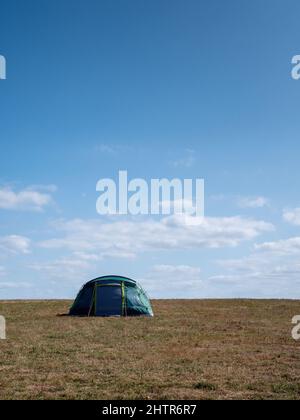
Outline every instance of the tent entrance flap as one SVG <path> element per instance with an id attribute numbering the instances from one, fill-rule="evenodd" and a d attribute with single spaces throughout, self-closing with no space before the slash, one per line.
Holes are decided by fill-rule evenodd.
<path id="1" fill-rule="evenodd" d="M 122 290 L 120 285 L 113 286 L 107 285 L 97 285 L 95 289 L 95 316 L 122 316 Z"/>

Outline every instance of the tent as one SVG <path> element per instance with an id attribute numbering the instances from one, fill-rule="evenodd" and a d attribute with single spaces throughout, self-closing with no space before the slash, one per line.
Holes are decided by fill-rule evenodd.
<path id="1" fill-rule="evenodd" d="M 70 316 L 138 316 L 142 315 L 147 316 L 153 316 L 153 313 L 150 301 L 146 293 L 140 285 L 135 281 L 128 278 L 116 276 L 100 277 L 90 281 L 83 286 L 79 292 L 69 312 Z"/>

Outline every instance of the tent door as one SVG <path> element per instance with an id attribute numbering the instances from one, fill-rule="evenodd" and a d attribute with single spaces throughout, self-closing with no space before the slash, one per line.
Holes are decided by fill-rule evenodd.
<path id="1" fill-rule="evenodd" d="M 121 286 L 101 285 L 97 285 L 95 292 L 95 316 L 122 316 L 122 293 Z"/>

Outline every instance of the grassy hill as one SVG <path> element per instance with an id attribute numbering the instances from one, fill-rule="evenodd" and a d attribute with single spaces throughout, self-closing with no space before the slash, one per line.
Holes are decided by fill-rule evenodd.
<path id="1" fill-rule="evenodd" d="M 300 312 L 300 301 L 244 300 L 161 300 L 153 302 L 155 318 L 82 318 L 56 317 L 57 313 L 65 313 L 70 305 L 70 301 L 0 301 L 0 314 L 7 318 L 7 340 L 0 340 L 0 399 L 154 399 L 230 399 L 234 398 L 253 399 L 300 399 L 300 343 L 291 338 L 291 318 Z"/>

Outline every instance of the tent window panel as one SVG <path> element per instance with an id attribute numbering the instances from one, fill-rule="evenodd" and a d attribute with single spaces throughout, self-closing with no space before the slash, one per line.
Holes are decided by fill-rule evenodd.
<path id="1" fill-rule="evenodd" d="M 96 301 L 95 316 L 122 316 L 122 292 L 121 287 L 117 286 L 96 286 Z"/>
<path id="2" fill-rule="evenodd" d="M 132 287 L 128 288 L 127 289 L 127 294 L 126 292 L 127 298 L 127 303 L 129 307 L 134 307 L 139 306 L 142 304 L 139 296 L 137 292 L 136 288 L 130 288 Z"/>

